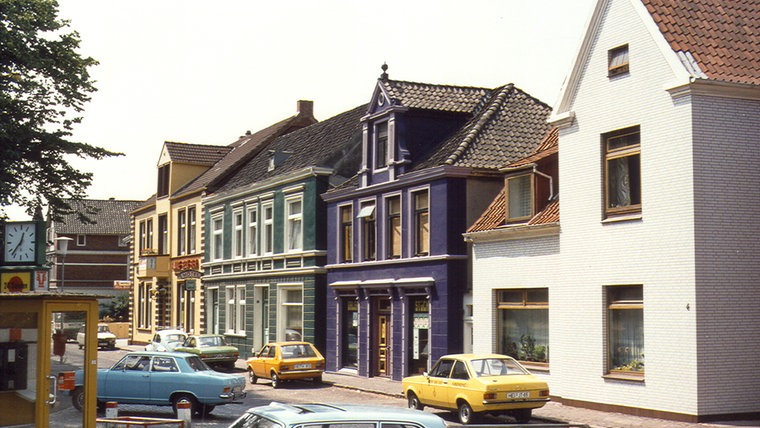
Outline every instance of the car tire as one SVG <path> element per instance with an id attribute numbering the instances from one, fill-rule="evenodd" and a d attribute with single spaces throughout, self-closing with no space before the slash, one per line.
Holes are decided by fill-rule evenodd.
<path id="1" fill-rule="evenodd" d="M 258 377 L 251 368 L 248 368 L 248 377 L 250 381 L 251 384 L 256 384 L 258 379 Z"/>
<path id="2" fill-rule="evenodd" d="M 517 423 L 524 424 L 528 423 L 530 421 L 532 414 L 532 409 L 517 409 L 512 412 L 511 415 L 516 419 Z"/>
<path id="3" fill-rule="evenodd" d="M 271 383 L 273 388 L 276 389 L 280 387 L 282 382 L 276 372 L 272 372 L 271 375 Z"/>
<path id="4" fill-rule="evenodd" d="M 424 406 L 414 392 L 409 391 L 408 394 L 408 408 L 413 409 L 419 410 L 423 410 Z"/>
<path id="5" fill-rule="evenodd" d="M 175 417 L 179 416 L 178 415 L 178 408 L 177 406 L 179 402 L 184 401 L 188 401 L 190 404 L 190 410 L 191 416 L 196 414 L 199 410 L 199 405 L 196 400 L 192 395 L 188 394 L 178 394 L 172 398 L 172 407 Z"/>
<path id="6" fill-rule="evenodd" d="M 460 423 L 464 425 L 473 423 L 476 418 L 476 413 L 472 409 L 470 405 L 466 401 L 462 401 L 458 404 L 458 408 L 457 415 Z"/>
<path id="7" fill-rule="evenodd" d="M 315 384 L 321 384 L 322 382 L 322 375 L 320 375 L 313 378 L 312 379 Z"/>
<path id="8" fill-rule="evenodd" d="M 215 409 L 215 405 L 199 405 L 198 408 L 198 415 L 202 417 L 206 417 L 210 415 L 213 410 Z"/>
<path id="9" fill-rule="evenodd" d="M 77 410 L 82 411 L 85 401 L 84 388 L 80 386 L 75 388 L 72 393 L 72 404 Z"/>

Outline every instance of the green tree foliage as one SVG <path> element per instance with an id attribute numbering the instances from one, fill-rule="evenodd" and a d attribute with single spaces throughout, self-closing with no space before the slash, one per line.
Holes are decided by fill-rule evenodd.
<path id="1" fill-rule="evenodd" d="M 72 126 L 80 121 L 84 105 L 96 89 L 87 69 L 98 62 L 77 53 L 80 43 L 79 33 L 68 30 L 69 22 L 58 18 L 58 3 L 53 0 L 0 0 L 0 206 L 18 205 L 24 207 L 29 215 L 37 217 L 41 215 L 43 205 L 48 205 L 53 219 L 60 220 L 61 214 L 73 211 L 65 199 L 79 200 L 86 197 L 85 189 L 91 185 L 92 173 L 78 171 L 66 160 L 74 156 L 86 159 L 99 159 L 120 154 L 84 143 L 70 141 Z M 82 221 L 88 221 L 86 213 L 79 213 Z"/>

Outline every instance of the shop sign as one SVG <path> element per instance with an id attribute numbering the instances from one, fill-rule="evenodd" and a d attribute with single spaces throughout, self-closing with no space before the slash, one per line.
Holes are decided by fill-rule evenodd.
<path id="1" fill-rule="evenodd" d="M 196 270 L 196 271 L 200 269 L 200 259 L 194 258 L 195 259 L 176 260 L 173 262 L 172 267 L 175 272 L 183 271 L 188 270 Z"/>
<path id="2" fill-rule="evenodd" d="M 128 281 L 118 280 L 114 280 L 114 284 L 113 288 L 119 290 L 124 290 L 131 289 L 132 287 L 132 282 Z"/>
<path id="3" fill-rule="evenodd" d="M 177 278 L 180 279 L 197 278 L 201 278 L 203 275 L 203 273 L 199 271 L 195 270 L 184 270 L 178 273 L 177 274 Z"/>
<path id="4" fill-rule="evenodd" d="M 32 280 L 31 272 L 3 272 L 0 276 L 0 291 L 4 293 L 29 292 L 31 289 L 31 278 Z"/>

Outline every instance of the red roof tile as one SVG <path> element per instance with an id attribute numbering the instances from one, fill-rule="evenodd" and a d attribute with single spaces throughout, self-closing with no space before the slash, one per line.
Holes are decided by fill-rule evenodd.
<path id="1" fill-rule="evenodd" d="M 756 0 L 641 0 L 644 4 L 673 50 L 684 53 L 687 60 L 689 54 L 693 57 L 701 70 L 709 79 L 734 83 L 760 85 L 760 6 Z"/>

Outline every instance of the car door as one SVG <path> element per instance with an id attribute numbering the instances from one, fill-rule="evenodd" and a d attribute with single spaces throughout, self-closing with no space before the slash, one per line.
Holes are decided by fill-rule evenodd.
<path id="1" fill-rule="evenodd" d="M 150 357 L 145 355 L 127 355 L 110 369 L 107 372 L 103 379 L 98 378 L 98 392 L 97 396 L 99 401 L 117 401 L 125 403 L 132 402 L 145 402 L 149 395 L 150 387 Z"/>
<path id="2" fill-rule="evenodd" d="M 447 405 L 448 393 L 448 388 L 449 376 L 456 360 L 450 359 L 441 359 L 434 367 L 428 377 L 428 391 L 425 395 L 427 399 L 425 404 L 438 407 L 450 407 Z"/>
<path id="3" fill-rule="evenodd" d="M 254 374 L 258 377 L 268 378 L 269 374 L 266 368 L 266 360 L 269 353 L 274 347 L 270 345 L 265 345 L 258 353 L 249 365 Z"/>
<path id="4" fill-rule="evenodd" d="M 164 356 L 153 356 L 150 372 L 150 401 L 156 403 L 166 403 L 170 402 L 170 396 L 177 388 L 182 389 L 182 377 L 174 357 Z"/>
<path id="5" fill-rule="evenodd" d="M 453 408 L 457 407 L 456 402 L 458 395 L 463 394 L 469 396 L 468 389 L 468 382 L 470 378 L 466 365 L 463 361 L 455 361 L 448 380 L 444 387 L 446 392 L 446 399 L 447 407 Z"/>

